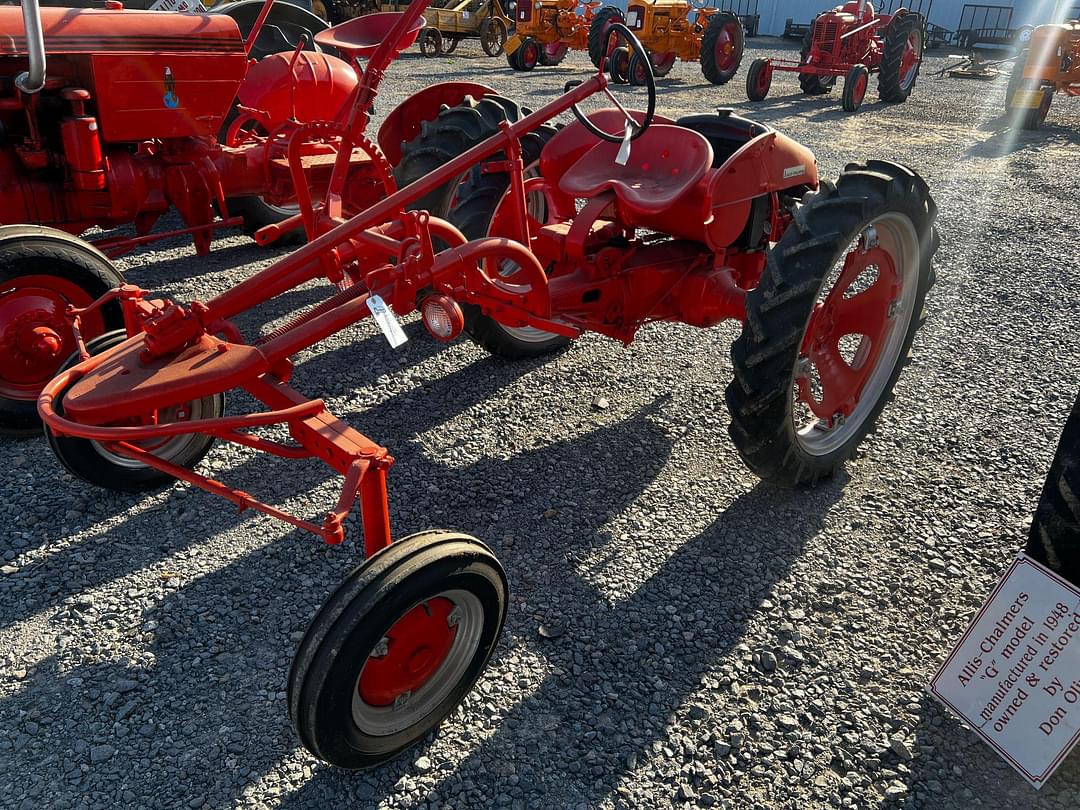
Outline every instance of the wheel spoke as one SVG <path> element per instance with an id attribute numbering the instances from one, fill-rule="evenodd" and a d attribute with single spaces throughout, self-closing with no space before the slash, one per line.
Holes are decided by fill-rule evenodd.
<path id="1" fill-rule="evenodd" d="M 842 298 L 836 302 L 833 311 L 833 324 L 832 335 L 838 339 L 851 334 L 866 335 L 876 342 L 888 325 L 889 309 L 896 296 L 895 285 L 880 275 L 877 280 L 867 289 L 850 298 Z"/>

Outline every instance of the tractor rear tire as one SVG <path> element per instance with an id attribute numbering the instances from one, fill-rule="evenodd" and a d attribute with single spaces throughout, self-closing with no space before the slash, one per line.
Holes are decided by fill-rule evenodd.
<path id="1" fill-rule="evenodd" d="M 827 76 L 805 73 L 799 73 L 799 81 L 802 92 L 807 95 L 821 95 L 829 93 L 833 88 L 836 80 L 836 76 Z M 800 55 L 800 64 L 805 64 L 810 52 L 812 41 L 812 33 L 815 26 L 812 22 L 809 31 L 805 34 Z"/>
<path id="2" fill-rule="evenodd" d="M 462 307 L 465 318 L 465 331 L 475 343 L 494 355 L 507 360 L 523 360 L 548 354 L 562 349 L 570 342 L 570 338 L 529 327 L 506 327 L 493 318 L 482 313 L 479 307 L 465 303 Z M 470 240 L 487 237 L 495 209 L 510 187 L 510 176 L 504 172 L 485 172 L 474 166 L 460 185 L 457 199 L 447 218 Z M 554 128 L 546 125 L 522 140 L 524 164 L 528 175 L 537 163 L 542 148 L 555 133 Z"/>
<path id="3" fill-rule="evenodd" d="M 605 6 L 598 10 L 591 21 L 588 33 L 587 44 L 588 53 L 594 67 L 599 68 L 602 60 L 606 55 L 604 51 L 606 43 L 606 33 L 611 24 L 616 23 L 625 24 L 625 16 L 623 11 L 617 7 Z M 617 37 L 615 45 L 619 45 Z"/>
<path id="4" fill-rule="evenodd" d="M 126 456 L 112 452 L 97 442 L 81 438 L 57 435 L 46 424 L 45 435 L 57 459 L 72 474 L 94 485 L 120 492 L 137 493 L 160 488 L 176 481 L 174 477 Z M 214 437 L 199 433 L 191 433 L 165 439 L 159 447 L 152 448 L 154 454 L 178 466 L 192 470 L 206 455 L 214 443 Z M 219 393 L 188 403 L 188 413 L 195 419 L 219 418 L 224 415 L 225 402 L 224 395 Z M 92 357 L 127 340 L 126 330 L 120 329 L 105 334 L 87 343 L 87 350 Z M 75 365 L 82 359 L 76 352 L 61 366 L 60 372 Z M 53 402 L 57 414 L 63 415 L 63 392 Z"/>
<path id="5" fill-rule="evenodd" d="M 4 347 L 0 357 L 0 435 L 39 435 L 41 424 L 35 403 L 41 389 L 55 374 L 76 345 L 74 335 L 64 315 L 67 305 L 86 306 L 110 290 L 124 283 L 124 277 L 105 255 L 88 243 L 66 232 L 35 225 L 0 225 L 0 334 Z M 23 333 L 39 328 L 49 328 L 61 341 L 51 359 L 31 356 L 21 361 L 17 351 Z M 119 303 L 112 301 L 103 308 L 99 317 L 83 319 L 83 335 L 86 340 L 124 326 Z"/>
<path id="6" fill-rule="evenodd" d="M 904 103 L 914 88 L 920 70 L 923 53 L 925 47 L 923 18 L 917 13 L 909 12 L 892 19 L 884 34 L 884 42 L 878 81 L 878 89 L 881 100 L 891 103 Z M 916 51 L 914 63 L 904 70 L 903 60 L 911 42 Z"/>
<path id="7" fill-rule="evenodd" d="M 931 261 L 937 248 L 936 209 L 925 182 L 910 169 L 885 161 L 869 161 L 867 165 L 850 164 L 834 186 L 825 183 L 795 211 L 793 222 L 770 252 L 759 285 L 747 294 L 744 328 L 730 351 L 736 376 L 725 392 L 731 419 L 729 433 L 744 462 L 764 480 L 786 486 L 809 484 L 832 475 L 855 451 L 877 420 L 910 353 L 915 332 L 922 322 L 925 296 L 933 281 Z M 859 266 L 860 256 L 878 247 L 889 257 L 893 277 L 902 276 L 899 297 L 889 302 L 876 292 L 855 307 L 865 321 L 876 316 L 878 324 L 891 324 L 871 352 L 864 336 L 850 359 L 839 357 L 846 370 L 817 367 L 817 358 L 841 355 L 841 307 L 885 280 L 877 256 L 860 260 L 876 264 Z M 813 373 L 847 386 L 849 413 L 801 424 Z M 849 259 L 858 273 L 841 286 Z M 875 277 L 853 295 L 847 295 L 866 274 Z M 861 379 L 850 373 L 866 369 Z M 823 388 L 819 408 L 829 392 Z"/>
<path id="8" fill-rule="evenodd" d="M 396 185 L 401 188 L 425 176 L 498 132 L 501 121 L 513 123 L 530 114 L 530 110 L 505 97 L 490 95 L 478 100 L 469 95 L 457 106 L 441 110 L 435 119 L 422 123 L 419 135 L 403 146 L 401 160 L 394 170 Z M 435 216 L 445 218 L 462 182 L 469 173 L 465 172 L 411 204 L 409 208 L 413 210 L 426 210 Z M 529 134 L 522 139 L 523 145 L 530 143 L 535 134 Z"/>
<path id="9" fill-rule="evenodd" d="M 700 58 L 702 72 L 705 78 L 715 85 L 723 85 L 732 79 L 737 72 L 744 54 L 745 42 L 745 30 L 739 17 L 732 12 L 722 11 L 711 16 L 702 39 Z M 729 54 L 719 54 L 718 49 L 723 50 L 725 44 L 730 44 L 732 49 Z"/>
<path id="10" fill-rule="evenodd" d="M 1027 554 L 1072 583 L 1080 585 L 1080 397 L 1077 397 L 1067 420 L 1034 514 L 1026 549 Z"/>
<path id="11" fill-rule="evenodd" d="M 430 531 L 403 538 L 379 551 L 350 573 L 314 616 L 294 656 L 287 684 L 289 715 L 304 748 L 330 764 L 347 769 L 371 768 L 394 757 L 422 740 L 461 704 L 483 672 L 498 642 L 506 618 L 509 590 L 505 572 L 492 552 L 482 542 L 461 533 Z"/>

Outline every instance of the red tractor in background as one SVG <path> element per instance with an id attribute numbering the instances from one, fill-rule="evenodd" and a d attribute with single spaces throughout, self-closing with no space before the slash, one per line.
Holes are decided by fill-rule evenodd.
<path id="1" fill-rule="evenodd" d="M 74 350 L 77 342 L 64 313 L 68 306 L 82 307 L 125 280 L 106 259 L 165 236 L 190 234 L 200 255 L 206 252 L 216 229 L 243 224 L 250 233 L 273 224 L 271 237 L 301 228 L 296 187 L 320 200 L 339 153 L 350 161 L 342 198 L 346 211 L 360 211 L 431 170 L 432 155 L 443 162 L 472 145 L 468 139 L 444 137 L 436 150 L 430 140 L 444 130 L 421 131 L 420 123 L 444 116 L 440 108 L 485 105 L 484 128 L 470 130 L 477 142 L 493 132 L 499 118 L 520 116 L 521 109 L 505 100 L 489 101 L 492 89 L 473 83 L 446 83 L 427 88 L 391 112 L 379 133 L 379 145 L 362 136 L 340 151 L 354 98 L 362 90 L 374 99 L 381 75 L 365 75 L 358 60 L 371 54 L 397 17 L 379 13 L 315 34 L 316 44 L 333 53 L 304 49 L 306 42 L 256 62 L 248 58 L 274 2 L 266 0 L 245 39 L 236 20 L 226 15 L 123 10 L 117 2 L 104 9 L 39 8 L 37 0 L 24 0 L 22 7 L 0 7 L 0 137 L 0 433 L 38 431 L 35 401 L 42 387 Z M 119 307 L 107 307 L 83 324 L 84 338 L 91 339 L 122 324 Z M 111 228 L 132 223 L 137 236 L 101 239 L 94 246 L 73 237 L 94 227 Z M 157 220 L 174 207 L 187 227 L 151 234 Z M 429 210 L 445 213 L 450 193 L 442 189 L 423 202 Z"/>
<path id="2" fill-rule="evenodd" d="M 765 99 L 769 92 L 774 71 L 798 72 L 802 92 L 811 95 L 828 94 L 838 77 L 845 77 L 842 101 L 844 110 L 854 113 L 861 105 L 867 92 L 870 76 L 877 73 L 879 97 L 885 102 L 900 103 L 906 101 L 915 85 L 924 52 L 925 21 L 920 14 L 902 8 L 894 14 L 879 14 L 870 0 L 853 0 L 821 14 L 815 19 L 805 40 L 799 61 L 774 59 L 756 59 L 747 73 L 747 93 L 749 100 L 757 102 Z"/>

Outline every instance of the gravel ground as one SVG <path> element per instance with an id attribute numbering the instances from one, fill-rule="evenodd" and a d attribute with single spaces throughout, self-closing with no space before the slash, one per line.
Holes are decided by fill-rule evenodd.
<path id="1" fill-rule="evenodd" d="M 370 323 L 341 334 L 303 355 L 294 383 L 391 449 L 398 460 L 391 479 L 391 513 L 399 535 L 435 525 L 466 530 L 489 542 L 508 569 L 513 593 L 507 628 L 488 674 L 436 738 L 373 773 L 346 773 L 322 766 L 298 746 L 288 723 L 284 693 L 289 661 L 310 616 L 359 557 L 354 541 L 339 549 L 181 486 L 141 498 L 96 491 L 65 475 L 38 438 L 0 443 L 3 574 L 0 578 L 0 805 L 7 807 L 657 807 L 673 803 L 706 807 L 1075 807 L 1080 805 L 1080 755 L 1072 756 L 1039 794 L 925 694 L 924 684 L 1019 547 L 1076 386 L 1080 349 L 1075 170 L 1080 133 L 1080 102 L 1057 98 L 1044 131 L 1016 134 L 1001 119 L 1005 79 L 990 84 L 929 77 L 944 61 L 932 56 L 912 100 L 899 107 L 869 101 L 855 117 L 841 112 L 838 97 L 802 98 L 793 75 L 776 77 L 771 99 L 752 108 L 743 97 L 745 65 L 780 43 L 756 39 L 736 80 L 723 89 L 707 85 L 695 64 L 678 64 L 661 89 L 660 111 L 672 115 L 734 105 L 814 148 L 826 177 L 849 161 L 881 156 L 909 163 L 926 177 L 940 207 L 941 245 L 927 323 L 876 434 L 837 480 L 803 493 L 762 485 L 741 464 L 727 436 L 722 392 L 731 374 L 728 350 L 738 328 L 650 327 L 630 349 L 593 335 L 548 361 L 511 365 L 492 360 L 465 340 L 440 348 L 411 319 L 408 344 L 392 353 Z M 234 235 L 201 260 L 187 244 L 166 243 L 122 262 L 134 281 L 186 301 L 224 290 L 273 257 Z M 409 55 L 390 72 L 379 112 L 439 77 L 481 80 L 536 107 L 587 68 L 580 54 L 561 67 L 520 75 L 464 46 L 460 59 L 428 61 Z M 219 445 L 204 466 L 227 481 L 308 515 L 321 515 L 340 483 L 319 463 L 280 462 Z M 257 316 L 267 323 L 318 298 L 319 289 L 286 294 Z"/>

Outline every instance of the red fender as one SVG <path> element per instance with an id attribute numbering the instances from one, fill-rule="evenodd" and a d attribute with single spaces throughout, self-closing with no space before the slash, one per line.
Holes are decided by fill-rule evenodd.
<path id="1" fill-rule="evenodd" d="M 349 99 L 359 80 L 355 70 L 344 60 L 321 52 L 301 51 L 294 66 L 290 69 L 293 53 L 279 53 L 271 55 L 252 65 L 237 92 L 237 99 L 242 106 L 259 112 L 258 119 L 269 131 L 293 117 L 293 102 L 297 119 L 302 122 L 335 119 L 338 112 Z M 291 88 L 295 77 L 295 94 Z"/>
<path id="2" fill-rule="evenodd" d="M 467 94 L 476 99 L 497 93 L 494 89 L 480 84 L 464 82 L 447 82 L 434 85 L 419 92 L 397 106 L 384 121 L 378 132 L 378 145 L 392 165 L 396 166 L 401 160 L 401 144 L 410 141 L 419 134 L 421 122 L 435 120 L 442 105 L 453 107 L 461 103 Z"/>

